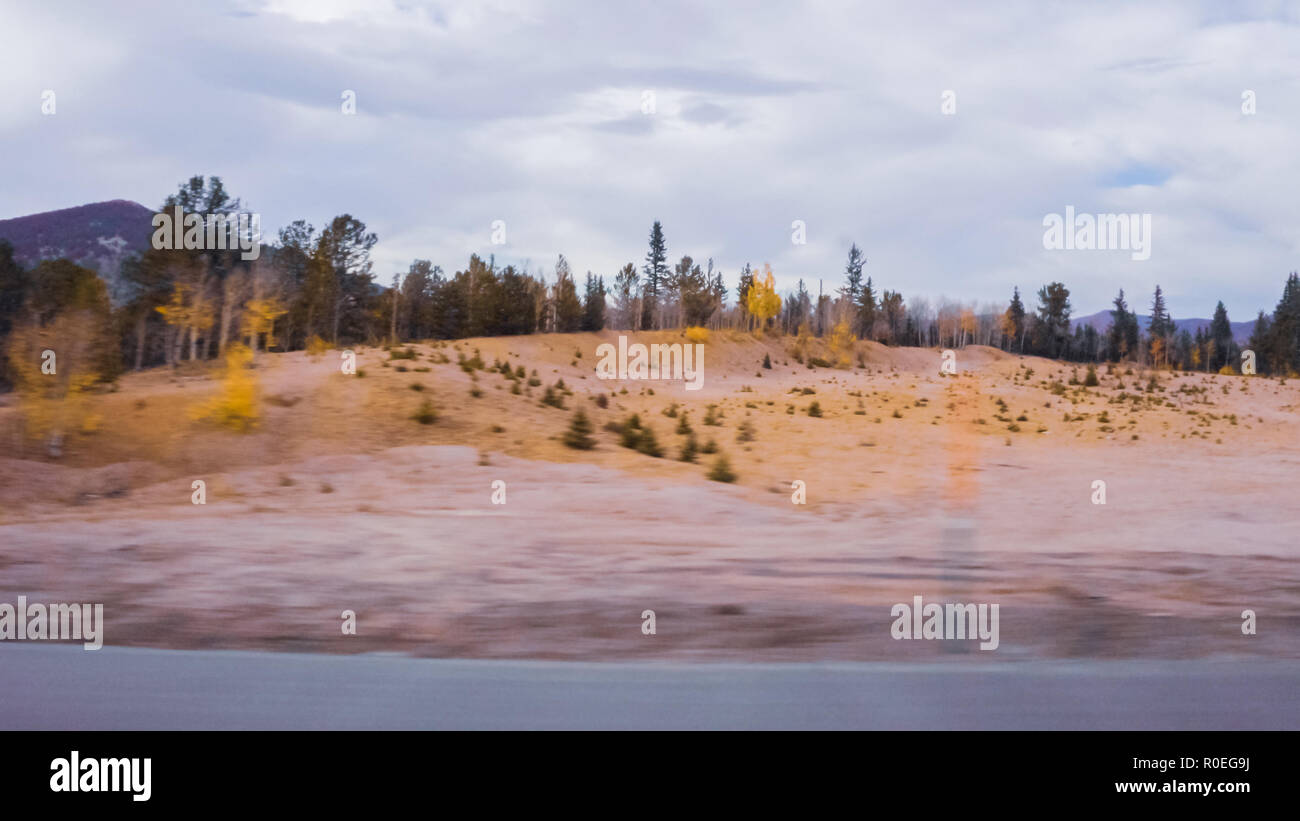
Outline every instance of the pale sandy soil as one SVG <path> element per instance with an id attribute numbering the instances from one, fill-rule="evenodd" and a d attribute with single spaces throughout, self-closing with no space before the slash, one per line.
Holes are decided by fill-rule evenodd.
<path id="1" fill-rule="evenodd" d="M 973 347 L 958 352 L 959 377 L 939 377 L 939 351 L 860 346 L 867 368 L 808 370 L 787 355 L 790 342 L 715 335 L 707 347 L 705 389 L 687 393 L 679 383 L 599 382 L 592 371 L 604 333 L 475 340 L 420 351 L 420 360 L 391 362 L 378 348 L 358 351 L 364 379 L 340 375 L 337 356 L 264 355 L 258 370 L 266 413 L 257 432 L 239 435 L 190 420 L 185 410 L 216 389 L 210 376 L 153 372 L 127 377 L 120 391 L 97 399 L 106 421 L 100 433 L 75 438 L 58 465 L 16 438 L 17 408 L 0 408 L 0 600 L 103 601 L 110 644 L 351 652 L 393 650 L 429 656 L 774 660 L 1077 657 L 1300 657 L 1300 500 L 1296 494 L 1300 384 L 1253 378 L 1159 373 L 1161 390 L 1147 394 L 1145 374 L 1104 374 L 1101 388 L 1055 394 L 1042 381 L 1069 381 L 1073 366 Z M 889 608 L 916 595 L 928 601 L 1000 603 L 1001 648 L 989 654 L 962 642 L 891 641 Z M 687 412 L 700 443 L 714 437 L 741 479 L 733 486 L 706 480 L 710 456 L 693 465 L 674 460 L 683 438 L 661 412 L 673 402 Z M 470 397 L 471 377 L 455 367 L 457 349 L 537 370 L 544 385 L 516 397 L 500 373 L 478 372 L 482 398 Z M 603 425 L 635 411 L 656 430 L 666 458 L 656 459 L 621 448 Z M 571 451 L 557 441 L 577 405 L 596 423 L 597 450 Z M 563 411 L 538 404 L 543 387 L 561 377 L 574 392 Z M 425 427 L 408 418 L 426 396 L 439 408 L 440 420 Z M 1259 634 L 1241 635 L 1243 609 L 1258 613 Z M 340 612 L 357 613 L 358 636 L 342 636 Z M 207 482 L 207 505 L 190 504 L 192 480 Z M 641 612 L 656 612 L 657 635 L 641 635 Z M 791 504 L 793 480 L 807 483 L 807 505 Z M 737 443 L 737 426 L 749 415 L 755 441 Z M 1091 503 L 1093 480 L 1106 481 L 1106 505 Z M 723 412 L 721 427 L 702 424 L 708 403 Z M 506 482 L 506 505 L 491 504 L 493 481 Z M 628 387 L 600 410 L 591 395 Z M 821 403 L 822 419 L 804 413 L 812 399 Z M 429 361 L 435 349 L 450 356 L 450 365 Z M 766 350 L 776 367 L 758 368 Z"/>

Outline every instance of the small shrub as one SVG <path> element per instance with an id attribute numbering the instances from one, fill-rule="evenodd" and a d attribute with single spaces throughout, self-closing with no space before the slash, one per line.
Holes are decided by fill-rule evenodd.
<path id="1" fill-rule="evenodd" d="M 562 395 L 556 392 L 553 386 L 548 386 L 542 399 L 541 404 L 561 409 L 565 408 Z"/>
<path id="2" fill-rule="evenodd" d="M 692 463 L 697 461 L 699 450 L 698 444 L 694 434 L 692 432 L 687 438 L 680 450 L 678 458 L 679 461 Z"/>
<path id="3" fill-rule="evenodd" d="M 707 474 L 708 479 L 715 481 L 727 483 L 734 483 L 738 478 L 736 474 L 732 469 L 725 455 L 720 453 Z"/>
<path id="4" fill-rule="evenodd" d="M 562 437 L 563 443 L 568 447 L 581 450 L 590 450 L 594 448 L 596 443 L 594 438 L 590 435 L 592 431 L 592 426 L 584 411 L 579 407 L 575 412 L 568 429 Z"/>
<path id="5" fill-rule="evenodd" d="M 437 420 L 438 416 L 430 400 L 425 399 L 411 418 L 421 424 L 426 425 L 431 424 Z"/>
<path id="6" fill-rule="evenodd" d="M 306 353 L 311 357 L 315 358 L 320 356 L 327 352 L 332 347 L 325 340 L 318 335 L 311 335 L 306 342 Z"/>
<path id="7" fill-rule="evenodd" d="M 658 442 L 652 428 L 646 427 L 641 429 L 635 449 L 640 453 L 657 458 L 662 457 L 663 451 Z"/>

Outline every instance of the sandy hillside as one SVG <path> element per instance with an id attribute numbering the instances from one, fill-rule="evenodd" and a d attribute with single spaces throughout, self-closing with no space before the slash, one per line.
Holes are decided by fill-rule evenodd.
<path id="1" fill-rule="evenodd" d="M 716 332 L 706 345 L 703 389 L 688 392 L 681 383 L 597 380 L 596 347 L 617 333 L 491 338 L 406 346 L 416 358 L 395 359 L 379 348 L 357 348 L 360 376 L 341 374 L 338 355 L 263 354 L 256 365 L 263 414 L 255 431 L 240 434 L 191 418 L 188 411 L 220 390 L 216 370 L 153 371 L 125 377 L 118 391 L 95 397 L 101 429 L 72 437 L 57 463 L 19 436 L 19 408 L 0 408 L 0 600 L 103 601 L 109 644 L 357 651 L 396 650 L 424 655 L 563 658 L 898 659 L 958 655 L 985 660 L 1039 656 L 1300 657 L 1300 505 L 1292 485 L 1300 459 L 1300 384 L 1252 377 L 1099 369 L 1100 386 L 1084 389 L 1082 367 L 976 347 L 957 351 L 957 376 L 939 374 L 940 352 L 859 343 L 848 368 L 810 368 L 795 359 L 794 342 Z M 916 595 L 928 601 L 1000 603 L 1001 648 L 985 654 L 962 642 L 891 641 L 889 608 Z M 680 462 L 682 416 L 701 447 L 712 439 L 739 479 L 732 485 L 707 479 L 716 455 Z M 634 413 L 656 433 L 662 459 L 621 447 L 615 427 Z M 574 451 L 559 441 L 578 407 L 591 417 L 597 448 Z M 358 636 L 341 636 L 339 613 L 357 612 Z M 1258 613 L 1259 635 L 1241 635 L 1243 609 Z M 667 332 L 633 335 L 633 342 L 686 342 Z M 656 611 L 657 635 L 641 635 L 641 612 Z M 190 504 L 194 479 L 207 482 L 207 505 Z M 411 419 L 427 399 L 438 415 L 430 425 Z M 805 483 L 807 504 L 791 503 L 795 480 Z M 1106 505 L 1092 504 L 1096 480 L 1106 482 Z M 505 482 L 506 504 L 491 503 L 497 480 Z M 565 407 L 542 404 L 548 386 Z M 804 355 L 834 357 L 815 344 Z"/>

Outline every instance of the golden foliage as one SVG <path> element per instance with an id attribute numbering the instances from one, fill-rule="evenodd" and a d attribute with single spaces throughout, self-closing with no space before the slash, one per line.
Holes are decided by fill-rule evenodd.
<path id="1" fill-rule="evenodd" d="M 710 333 L 707 328 L 695 326 L 691 326 L 686 329 L 685 334 L 688 341 L 698 344 L 702 344 L 708 342 Z"/>
<path id="2" fill-rule="evenodd" d="M 852 334 L 846 321 L 842 320 L 834 326 L 828 341 L 828 345 L 835 368 L 846 369 L 853 365 L 853 353 L 857 338 Z"/>
<path id="3" fill-rule="evenodd" d="M 212 326 L 214 319 L 213 311 L 200 297 L 196 289 L 187 284 L 177 283 L 174 287 L 168 304 L 156 307 L 155 310 L 162 315 L 168 324 L 187 329 L 206 330 Z"/>
<path id="4" fill-rule="evenodd" d="M 765 277 L 761 281 L 756 277 L 748 293 L 747 300 L 747 310 L 758 319 L 760 328 L 764 326 L 766 322 L 777 315 L 781 306 L 781 300 L 775 289 L 774 276 L 769 264 L 764 263 Z"/>
<path id="5" fill-rule="evenodd" d="M 61 314 L 43 327 L 31 325 L 15 327 L 10 335 L 6 351 L 13 376 L 25 433 L 32 439 L 44 438 L 54 447 L 68 431 L 79 430 L 88 432 L 98 428 L 98 417 L 91 412 L 91 391 L 99 377 L 95 359 L 98 354 L 96 320 L 91 311 L 72 311 Z"/>
<path id="6" fill-rule="evenodd" d="M 256 379 L 249 367 L 253 359 L 253 352 L 243 343 L 233 343 L 227 347 L 221 391 L 214 399 L 191 410 L 192 417 L 196 419 L 207 419 L 230 429 L 245 432 L 255 426 L 260 415 L 259 411 Z"/>
<path id="7" fill-rule="evenodd" d="M 309 357 L 316 358 L 322 356 L 332 347 L 322 338 L 318 335 L 313 334 L 306 340 L 305 349 Z"/>
<path id="8" fill-rule="evenodd" d="M 273 332 L 275 321 L 281 316 L 285 315 L 287 311 L 279 300 L 274 298 L 267 299 L 250 299 L 247 303 L 241 321 L 241 334 L 246 338 L 250 338 L 255 343 L 265 335 L 265 347 L 269 349 L 274 346 L 276 342 Z"/>

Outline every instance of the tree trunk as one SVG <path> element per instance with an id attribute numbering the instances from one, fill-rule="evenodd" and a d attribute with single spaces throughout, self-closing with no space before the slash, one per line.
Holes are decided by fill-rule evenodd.
<path id="1" fill-rule="evenodd" d="M 223 295 L 223 300 L 218 338 L 217 343 L 217 352 L 219 357 L 224 354 L 231 323 L 233 313 L 230 296 L 232 295 L 228 292 Z"/>
<path id="2" fill-rule="evenodd" d="M 147 314 L 141 313 L 137 320 L 136 333 L 137 340 L 134 367 L 137 372 L 142 370 L 142 365 L 147 323 Z"/>
<path id="3" fill-rule="evenodd" d="M 397 324 L 398 300 L 398 292 L 395 286 L 393 289 L 392 310 L 390 333 L 390 344 L 397 344 Z"/>

